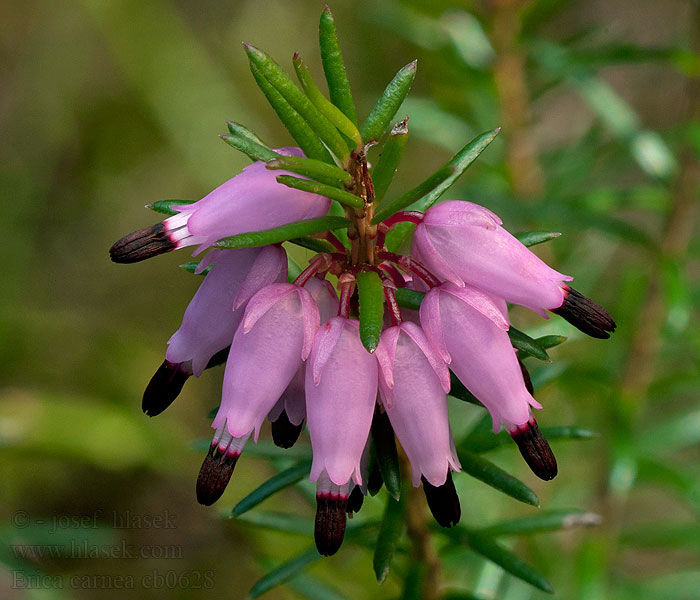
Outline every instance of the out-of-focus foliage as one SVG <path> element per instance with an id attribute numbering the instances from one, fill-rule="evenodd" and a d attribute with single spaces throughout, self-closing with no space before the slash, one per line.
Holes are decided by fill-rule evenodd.
<path id="1" fill-rule="evenodd" d="M 271 497 L 262 486 L 271 476 L 280 489 L 294 483 L 309 454 L 304 446 L 281 455 L 264 443 L 247 450 L 222 501 L 227 520 L 196 505 L 193 490 L 202 451 L 188 452 L 192 440 L 210 436 L 206 413 L 219 397 L 220 368 L 191 383 L 168 413 L 150 421 L 139 412 L 141 395 L 199 279 L 176 267 L 189 256 L 166 256 L 127 269 L 109 262 L 106 248 L 151 215 L 138 206 L 169 198 L 199 198 L 248 162 L 216 138 L 228 119 L 247 124 L 274 148 L 291 143 L 288 134 L 267 107 L 248 70 L 241 39 L 263 48 L 292 71 L 282 58 L 299 50 L 316 81 L 323 81 L 315 36 L 319 7 L 317 2 L 137 0 L 33 0 L 2 5 L 0 95 L 0 237 L 4 270 L 0 298 L 0 438 L 1 465 L 0 590 L 9 598 L 204 598 L 216 593 L 234 598 L 271 589 L 269 598 L 418 598 L 426 566 L 404 535 L 394 544 L 400 510 L 384 491 L 366 501 L 339 556 L 323 560 L 309 547 L 314 489 L 304 482 Z M 700 149 L 699 10 L 696 2 L 501 0 L 450 2 L 340 0 L 332 5 L 361 124 L 396 69 L 417 57 L 419 66 L 411 95 L 400 110 L 409 115 L 410 137 L 391 191 L 408 192 L 478 133 L 502 126 L 499 137 L 450 191 L 450 197 L 476 200 L 499 214 L 510 231 L 558 231 L 562 236 L 535 249 L 560 271 L 576 274 L 576 286 L 609 308 L 619 330 L 607 344 L 589 340 L 556 317 L 545 323 L 524 310 L 512 312 L 515 325 L 533 338 L 565 333 L 567 344 L 546 344 L 552 363 L 526 358 L 543 412 L 537 417 L 559 458 L 560 475 L 546 484 L 530 475 L 511 443 L 488 433 L 481 408 L 455 399 L 450 411 L 465 470 L 524 502 L 520 503 L 465 475 L 454 478 L 463 504 L 463 523 L 439 552 L 443 586 L 434 597 L 492 599 L 544 598 L 550 582 L 560 599 L 700 598 L 698 569 L 700 332 L 700 247 L 696 233 Z M 84 540 L 91 545 L 173 546 L 181 558 L 101 558 L 17 556 L 17 544 L 50 545 Z M 138 585 L 153 571 L 212 575 L 215 591 L 177 577 L 171 587 Z M 171 515 L 174 528 L 114 528 L 127 511 L 134 515 Z M 22 586 L 17 572 L 59 577 L 65 585 Z M 56 517 L 95 516 L 96 528 L 52 526 Z M 82 575 L 104 575 L 100 592 L 80 584 Z M 115 576 L 135 577 L 136 589 L 117 589 Z M 371 547 L 378 535 L 389 541 L 374 558 Z M 576 425 L 555 435 L 547 426 Z M 372 563 L 385 582 L 377 588 Z"/>

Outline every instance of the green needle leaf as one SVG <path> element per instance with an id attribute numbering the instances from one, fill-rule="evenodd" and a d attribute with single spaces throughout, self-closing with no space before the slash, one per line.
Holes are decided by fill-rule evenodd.
<path id="1" fill-rule="evenodd" d="M 339 45 L 334 19 L 330 9 L 326 6 L 321 15 L 319 26 L 319 40 L 321 56 L 324 72 L 328 85 L 330 100 L 336 106 L 355 124 L 357 124 L 356 111 Z"/>
<path id="2" fill-rule="evenodd" d="M 245 154 L 254 161 L 267 161 L 281 156 L 270 149 L 251 140 L 249 138 L 236 135 L 220 135 L 221 139 L 229 145 Z"/>
<path id="3" fill-rule="evenodd" d="M 218 248 L 231 249 L 260 246 L 278 243 L 329 230 L 344 228 L 351 223 L 342 217 L 321 217 L 291 223 L 275 228 L 254 232 L 243 233 L 221 239 L 213 245 Z"/>
<path id="4" fill-rule="evenodd" d="M 331 253 L 335 252 L 334 246 L 325 240 L 318 239 L 306 236 L 306 237 L 295 238 L 288 240 L 288 242 L 313 251 L 316 252 L 322 252 Z"/>
<path id="5" fill-rule="evenodd" d="M 296 278 L 301 274 L 302 270 L 301 266 L 287 253 L 287 260 L 288 268 L 287 279 L 289 283 L 293 283 Z"/>
<path id="6" fill-rule="evenodd" d="M 232 511 L 232 516 L 236 517 L 243 514 L 259 504 L 272 495 L 296 483 L 309 473 L 311 463 L 308 461 L 304 461 L 277 474 L 262 484 L 252 492 L 236 504 Z"/>
<path id="7" fill-rule="evenodd" d="M 402 307 L 415 310 L 419 310 L 422 301 L 425 296 L 424 292 L 417 291 L 404 288 L 399 288 L 395 290 L 395 294 L 398 304 Z"/>
<path id="8" fill-rule="evenodd" d="M 599 525 L 602 521 L 601 517 L 597 514 L 576 509 L 561 509 L 559 510 L 544 511 L 532 516 L 506 521 L 487 527 L 478 530 L 479 534 L 491 537 L 509 535 L 526 535 L 544 532 L 555 531 L 580 526 L 588 527 Z"/>
<path id="9" fill-rule="evenodd" d="M 258 145 L 272 151 L 269 145 L 265 144 L 252 130 L 243 125 L 233 121 L 227 121 L 227 126 L 229 131 L 232 135 L 245 138 Z"/>
<path id="10" fill-rule="evenodd" d="M 328 100 L 325 97 L 314 82 L 308 69 L 301 58 L 296 53 L 293 58 L 293 64 L 299 80 L 305 93 L 320 113 L 342 133 L 353 141 L 350 149 L 362 147 L 362 139 L 358 130 L 354 123 L 337 107 Z"/>
<path id="11" fill-rule="evenodd" d="M 491 131 L 483 133 L 472 140 L 449 161 L 420 185 L 399 197 L 382 205 L 371 222 L 376 225 L 398 211 L 406 209 L 411 210 L 424 211 L 431 207 L 442 195 L 463 173 L 498 135 L 500 127 Z"/>
<path id="12" fill-rule="evenodd" d="M 288 581 L 304 571 L 312 564 L 322 558 L 314 546 L 300 554 L 286 561 L 257 581 L 248 594 L 245 600 L 251 600 L 260 596 L 270 590 Z"/>
<path id="13" fill-rule="evenodd" d="M 524 581 L 545 592 L 553 593 L 554 589 L 547 579 L 532 567 L 525 563 L 515 555 L 498 544 L 491 538 L 472 531 L 457 530 L 461 542 L 469 546 L 472 550 L 498 565 L 512 575 Z"/>
<path id="14" fill-rule="evenodd" d="M 463 450 L 458 450 L 458 456 L 461 463 L 463 471 L 492 487 L 522 502 L 535 506 L 539 506 L 539 500 L 536 494 L 526 485 L 514 477 L 504 471 L 491 462 L 476 454 Z"/>
<path id="15" fill-rule="evenodd" d="M 188 200 L 159 200 L 147 205 L 145 207 L 162 214 L 173 215 L 178 214 L 178 211 L 174 210 L 174 206 L 193 204 L 196 201 Z"/>
<path id="16" fill-rule="evenodd" d="M 373 561 L 373 566 L 378 583 L 383 583 L 389 573 L 395 550 L 402 532 L 404 524 L 404 503 L 388 496 L 374 552 Z"/>
<path id="17" fill-rule="evenodd" d="M 377 462 L 382 476 L 383 481 L 389 493 L 395 500 L 399 500 L 401 495 L 401 480 L 398 457 L 393 430 L 389 421 L 388 414 L 375 411 L 371 429 L 371 434 L 375 449 Z"/>
<path id="18" fill-rule="evenodd" d="M 406 97 L 414 80 L 417 68 L 417 61 L 414 60 L 399 71 L 388 85 L 361 127 L 360 132 L 365 143 L 374 140 L 379 141 Z"/>
<path id="19" fill-rule="evenodd" d="M 314 522 L 310 519 L 286 513 L 257 510 L 245 513 L 237 517 L 236 521 L 241 521 L 251 525 L 268 529 L 307 536 L 312 535 L 314 530 Z"/>
<path id="20" fill-rule="evenodd" d="M 193 261 L 182 264 L 178 266 L 183 269 L 189 273 L 194 274 L 199 264 L 199 261 Z M 203 272 L 197 273 L 202 276 L 206 275 L 211 269 L 211 265 L 207 267 L 202 271 Z"/>
<path id="21" fill-rule="evenodd" d="M 306 600 L 349 600 L 347 596 L 323 581 L 306 573 L 301 573 L 288 583 L 289 587 Z"/>
<path id="22" fill-rule="evenodd" d="M 514 235 L 517 239 L 526 246 L 529 247 L 546 242 L 561 236 L 561 233 L 555 232 L 535 231 L 533 232 L 515 233 Z"/>
<path id="23" fill-rule="evenodd" d="M 346 209 L 338 202 L 334 200 L 331 204 L 330 208 L 327 214 L 329 216 L 337 216 L 346 217 Z M 342 230 L 336 230 L 334 233 L 347 249 L 350 249 L 351 245 L 348 236 L 347 228 Z"/>
<path id="24" fill-rule="evenodd" d="M 424 197 L 446 181 L 454 172 L 450 165 L 445 165 L 416 187 L 406 192 L 400 196 L 392 200 L 383 202 L 378 208 L 372 221 L 373 224 L 377 224 L 395 213 L 403 209 Z"/>
<path id="25" fill-rule="evenodd" d="M 312 159 L 301 157 L 281 157 L 279 156 L 267 162 L 267 168 L 273 170 L 286 170 L 309 178 L 334 187 L 342 188 L 345 183 L 351 181 L 351 175 L 347 172 L 334 165 Z"/>
<path id="26" fill-rule="evenodd" d="M 360 325 L 359 329 L 361 341 L 368 352 L 374 353 L 378 345 L 383 325 L 384 297 L 382 281 L 377 273 L 373 271 L 363 271 L 357 274 L 356 279 L 358 288 Z"/>
<path id="27" fill-rule="evenodd" d="M 542 348 L 547 349 L 560 345 L 568 339 L 566 336 L 556 335 L 548 335 L 536 339 L 537 344 Z"/>
<path id="28" fill-rule="evenodd" d="M 383 481 L 381 472 L 379 465 L 376 446 L 371 436 L 370 437 L 367 473 L 367 491 L 370 496 L 375 496 L 381 489 L 383 485 Z M 207 450 L 209 446 L 205 446 L 203 450 Z M 210 440 L 206 442 L 210 444 Z"/>
<path id="29" fill-rule="evenodd" d="M 372 177 L 375 193 L 375 203 L 379 203 L 383 199 L 400 163 L 404 148 L 407 142 L 409 133 L 407 125 L 408 118 L 394 125 L 389 136 L 384 145 L 376 165 L 372 172 Z"/>
<path id="30" fill-rule="evenodd" d="M 479 453 L 485 452 L 513 442 L 510 437 L 505 431 L 495 435 L 490 432 L 473 432 L 458 445 L 462 448 L 466 448 L 472 452 Z M 556 426 L 554 427 L 542 427 L 541 431 L 545 438 L 549 441 L 560 439 L 589 440 L 595 438 L 598 434 L 591 430 L 574 426 Z"/>
<path id="31" fill-rule="evenodd" d="M 324 196 L 331 199 L 336 200 L 342 204 L 356 208 L 364 208 L 364 200 L 347 191 L 332 186 L 317 182 L 286 175 L 281 175 L 276 178 L 278 182 L 289 187 L 305 191 Z"/>
<path id="32" fill-rule="evenodd" d="M 349 154 L 347 145 L 333 124 L 323 116 L 304 93 L 300 90 L 283 70 L 266 54 L 253 46 L 244 43 L 244 48 L 251 62 L 299 115 L 303 118 L 318 137 L 325 143 L 338 159 L 343 160 Z"/>
<path id="33" fill-rule="evenodd" d="M 251 63 L 250 68 L 257 84 L 280 119 L 304 153 L 307 157 L 330 163 L 334 163 L 332 158 L 317 136 L 302 117 L 264 76 L 260 70 Z"/>
<path id="34" fill-rule="evenodd" d="M 546 362 L 552 362 L 545 349 L 537 341 L 521 331 L 511 326 L 508 331 L 511 343 L 519 352 L 527 354 Z M 522 354 L 520 356 L 522 359 Z"/>

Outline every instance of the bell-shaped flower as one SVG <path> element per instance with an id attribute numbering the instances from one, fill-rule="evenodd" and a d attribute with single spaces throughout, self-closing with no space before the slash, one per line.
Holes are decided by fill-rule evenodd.
<path id="1" fill-rule="evenodd" d="M 306 370 L 306 392 L 308 425 L 314 456 L 310 479 L 314 482 L 325 468 L 331 480 L 338 485 L 346 484 L 352 477 L 356 484 L 362 484 L 360 462 L 369 433 L 376 398 L 378 375 L 376 358 L 363 347 L 359 334 L 359 324 L 358 320 L 339 317 L 334 317 L 317 330 Z"/>
<path id="2" fill-rule="evenodd" d="M 556 462 L 547 443 L 539 432 L 530 408 L 542 408 L 527 389 L 522 371 L 507 332 L 509 324 L 499 305 L 483 292 L 469 286 L 459 287 L 449 281 L 427 293 L 420 310 L 421 323 L 432 345 L 464 385 L 491 413 L 494 432 L 498 432 L 503 425 L 518 445 L 525 459 L 536 474 L 545 480 L 556 476 Z"/>
<path id="3" fill-rule="evenodd" d="M 501 226 L 502 220 L 487 209 L 471 202 L 461 201 L 449 201 L 438 204 L 426 211 L 423 221 L 416 227 L 413 245 L 414 253 L 442 280 L 450 281 L 461 286 L 467 284 L 504 299 L 509 302 L 526 306 L 544 316 L 546 311 L 560 307 L 564 301 L 563 282 L 573 279 L 551 268 Z"/>
<path id="4" fill-rule="evenodd" d="M 449 372 L 445 363 L 432 348 L 425 334 L 417 324 L 405 321 L 383 331 L 376 354 L 379 365 L 379 388 L 383 405 L 396 435 L 411 463 L 413 485 L 418 488 L 422 475 L 432 486 L 444 485 L 450 467 L 459 472 L 460 466 L 455 451 L 449 424 L 446 393 L 450 390 Z"/>
<path id="5" fill-rule="evenodd" d="M 369 434 L 377 393 L 378 370 L 375 356 L 367 352 L 359 338 L 359 321 L 343 317 L 333 317 L 318 329 L 306 367 L 306 402 L 308 426 L 313 452 L 313 459 L 310 476 L 311 481 L 317 481 L 317 535 L 321 535 L 324 528 L 318 524 L 319 519 L 333 521 L 332 535 L 316 541 L 320 551 L 326 555 L 335 553 L 342 542 L 347 504 L 347 494 L 351 480 L 358 485 L 362 484 L 362 456 Z M 326 495 L 325 488 L 332 483 L 331 491 Z"/>
<path id="6" fill-rule="evenodd" d="M 310 352 L 314 334 L 319 325 L 319 311 L 310 293 L 304 288 L 288 283 L 276 283 L 263 288 L 251 298 L 233 340 L 225 370 L 221 405 L 212 425 L 216 430 L 212 447 L 218 438 L 228 439 L 228 445 L 237 451 L 232 460 L 213 463 L 210 455 L 204 460 L 197 485 L 198 496 L 211 504 L 221 496 L 233 469 L 228 463 L 238 458 L 245 442 L 252 435 L 256 443 L 263 422 Z M 214 471 L 216 466 L 224 470 L 225 477 L 218 477 Z"/>
<path id="7" fill-rule="evenodd" d="M 247 301 L 261 288 L 272 283 L 285 281 L 287 276 L 287 259 L 284 250 L 278 246 L 261 247 L 230 250 L 212 250 L 199 263 L 196 272 L 200 273 L 210 268 L 186 310 L 180 328 L 170 337 L 164 362 L 154 375 L 145 391 L 142 405 L 144 411 L 152 417 L 165 410 L 177 396 L 188 377 L 192 375 L 199 377 L 212 357 L 229 346 L 242 317 Z"/>
<path id="8" fill-rule="evenodd" d="M 303 428 L 306 416 L 305 397 L 305 371 L 306 365 L 304 362 L 299 368 L 297 372 L 267 417 L 272 422 L 271 431 L 273 440 L 276 445 L 283 448 L 289 448 L 296 442 Z M 305 289 L 309 292 L 319 308 L 320 322 L 322 325 L 338 312 L 338 299 L 336 291 L 328 280 L 311 277 L 304 285 Z"/>
<path id="9" fill-rule="evenodd" d="M 516 355 L 507 333 L 509 323 L 497 305 L 488 295 L 470 286 L 459 287 L 449 281 L 427 293 L 420 309 L 421 324 L 429 340 L 443 360 L 469 390 L 489 411 L 492 416 L 494 432 L 498 432 L 503 424 L 509 431 L 528 422 L 531 414 L 530 407 L 542 408 L 526 389 Z"/>
<path id="10" fill-rule="evenodd" d="M 165 252 L 192 245 L 199 246 L 193 254 L 197 255 L 220 239 L 237 234 L 268 229 L 296 221 L 320 217 L 326 214 L 331 202 L 328 198 L 284 186 L 275 180 L 281 174 L 291 174 L 284 171 L 274 171 L 267 169 L 265 163 L 258 161 L 244 168 L 242 172 L 212 191 L 198 202 L 173 207 L 178 213 L 162 222 L 127 235 L 112 246 L 110 253 L 113 262 L 126 263 L 137 262 Z M 285 156 L 304 156 L 298 148 L 281 148 L 276 151 Z"/>
<path id="11" fill-rule="evenodd" d="M 229 433 L 235 437 L 241 437 L 253 431 L 256 442 L 263 421 L 274 406 L 310 352 L 315 333 L 319 326 L 319 313 L 318 308 L 310 293 L 304 288 L 288 283 L 276 283 L 261 289 L 249 302 L 243 319 L 234 336 L 225 371 L 221 406 L 211 427 L 217 428 L 226 420 Z"/>

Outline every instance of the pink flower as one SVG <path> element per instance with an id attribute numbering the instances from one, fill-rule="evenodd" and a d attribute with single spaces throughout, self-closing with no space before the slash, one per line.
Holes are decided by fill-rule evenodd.
<path id="1" fill-rule="evenodd" d="M 199 377 L 212 357 L 229 346 L 250 297 L 261 288 L 272 283 L 285 281 L 287 276 L 287 260 L 285 252 L 278 246 L 232 250 L 213 250 L 200 261 L 196 272 L 200 273 L 210 266 L 210 272 L 206 275 L 185 312 L 181 326 L 169 339 L 165 360 L 147 386 L 143 399 L 143 410 L 150 416 L 155 416 L 167 408 L 177 396 L 188 377 L 192 375 Z"/>
<path id="2" fill-rule="evenodd" d="M 562 285 L 564 281 L 569 281 L 573 279 L 552 269 L 501 226 L 502 221 L 492 212 L 471 202 L 461 201 L 448 201 L 434 206 L 427 211 L 422 222 L 416 227 L 413 252 L 419 254 L 427 267 L 441 279 L 461 286 L 468 284 L 513 303 L 524 305 L 545 316 L 545 310 L 560 307 L 564 299 Z"/>
<path id="3" fill-rule="evenodd" d="M 542 407 L 527 390 L 521 369 L 507 333 L 509 323 L 501 308 L 486 294 L 469 286 L 459 287 L 449 281 L 427 293 L 420 310 L 421 323 L 430 341 L 443 360 L 468 389 L 490 412 L 493 422 L 493 430 L 497 433 L 503 425 L 518 443 L 524 438 L 517 436 L 518 432 L 537 427 L 531 413 L 531 407 L 538 408 Z M 533 469 L 542 479 L 552 479 L 556 474 L 556 463 L 550 450 L 546 457 L 541 456 L 533 457 L 526 447 L 523 455 L 529 463 L 533 460 L 537 463 Z"/>
<path id="4" fill-rule="evenodd" d="M 377 362 L 374 355 L 368 353 L 360 341 L 358 320 L 334 316 L 317 331 L 306 369 L 306 402 L 308 425 L 313 453 L 313 460 L 310 477 L 311 481 L 318 481 L 317 491 L 316 541 L 320 552 L 325 555 L 333 554 L 343 541 L 348 493 L 351 482 L 362 485 L 361 460 L 370 430 L 377 392 Z"/>
<path id="5" fill-rule="evenodd" d="M 303 428 L 306 415 L 305 400 L 305 376 L 306 362 L 300 367 L 274 407 L 270 412 L 268 417 L 272 424 L 271 431 L 274 443 L 283 448 L 289 448 L 295 443 Z M 338 309 L 338 300 L 337 295 L 330 282 L 313 277 L 306 282 L 305 287 L 319 307 L 320 323 L 323 324 L 336 314 Z"/>
<path id="6" fill-rule="evenodd" d="M 179 213 L 160 223 L 140 230 L 126 236 L 114 244 L 110 250 L 112 261 L 120 263 L 131 263 L 140 261 L 162 253 L 192 245 L 198 246 L 193 255 L 197 255 L 219 240 L 237 234 L 274 228 L 289 223 L 324 216 L 330 207 L 330 199 L 284 186 L 276 181 L 276 177 L 287 172 L 268 170 L 263 162 L 258 161 L 244 168 L 242 172 L 212 191 L 198 202 L 174 207 Z M 281 148 L 276 152 L 289 156 L 304 156 L 298 148 Z"/>
<path id="7" fill-rule="evenodd" d="M 212 425 L 217 431 L 212 447 L 218 435 L 229 434 L 233 440 L 245 440 L 252 434 L 256 442 L 263 422 L 309 354 L 314 334 L 319 325 L 319 310 L 310 293 L 304 288 L 286 283 L 276 283 L 265 287 L 255 294 L 248 304 L 243 318 L 234 336 L 225 371 L 221 405 Z M 217 500 L 223 492 L 228 479 L 224 480 L 219 477 L 214 481 L 201 475 L 197 486 L 200 503 L 210 504 Z"/>
<path id="8" fill-rule="evenodd" d="M 399 325 L 384 330 L 376 353 L 380 369 L 379 387 L 383 406 L 394 430 L 411 463 L 413 486 L 418 487 L 422 477 L 437 488 L 445 483 L 449 469 L 459 471 L 460 467 L 455 451 L 449 426 L 446 395 L 450 388 L 449 372 L 445 362 L 437 355 L 419 325 L 405 321 Z"/>

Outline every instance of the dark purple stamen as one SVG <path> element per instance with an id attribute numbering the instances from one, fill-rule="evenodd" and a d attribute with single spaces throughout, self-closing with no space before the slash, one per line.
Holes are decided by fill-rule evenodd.
<path id="1" fill-rule="evenodd" d="M 583 332 L 590 336 L 601 339 L 606 339 L 610 337 L 610 333 L 615 331 L 616 323 L 605 309 L 570 286 L 564 284 L 564 300 L 561 306 L 550 311 L 562 317 Z"/>
<path id="2" fill-rule="evenodd" d="M 351 518 L 354 513 L 358 513 L 361 508 L 363 504 L 364 499 L 364 495 L 360 486 L 355 486 L 352 490 L 348 498 L 346 511 Z"/>
<path id="3" fill-rule="evenodd" d="M 521 454 L 534 474 L 543 480 L 548 481 L 552 479 L 557 475 L 558 469 L 556 459 L 547 441 L 540 431 L 534 418 L 526 424 L 517 428 L 516 430 L 510 433 L 511 437 L 517 444 Z"/>
<path id="4" fill-rule="evenodd" d="M 306 282 L 319 272 L 325 272 L 331 265 L 333 261 L 331 255 L 324 253 L 320 253 L 311 259 L 309 266 L 300 273 L 300 275 L 294 280 L 294 284 L 298 286 L 304 286 Z"/>
<path id="5" fill-rule="evenodd" d="M 346 525 L 346 517 L 348 497 L 323 493 L 316 496 L 317 506 L 315 525 L 315 543 L 320 554 L 324 556 L 330 556 L 336 553 L 343 542 Z"/>
<path id="6" fill-rule="evenodd" d="M 383 287 L 384 294 L 392 326 L 397 326 L 401 324 L 402 320 L 399 306 L 395 294 L 395 285 L 389 280 L 383 280 Z"/>
<path id="7" fill-rule="evenodd" d="M 158 415 L 168 408 L 177 397 L 181 391 L 185 383 L 191 374 L 184 369 L 181 364 L 172 362 L 165 360 L 152 377 L 147 386 L 144 392 L 142 402 L 142 409 L 144 413 L 151 417 Z"/>
<path id="8" fill-rule="evenodd" d="M 425 282 L 431 288 L 436 287 L 440 285 L 440 280 L 432 273 L 419 261 L 407 255 L 402 255 L 390 252 L 379 252 L 378 257 L 383 260 L 388 260 L 400 266 L 403 270 L 412 272 Z"/>
<path id="9" fill-rule="evenodd" d="M 454 526 L 459 522 L 461 515 L 461 509 L 458 496 L 456 492 L 453 480 L 450 472 L 448 471 L 446 480 L 444 484 L 440 486 L 433 486 L 423 477 L 421 477 L 424 491 L 428 505 L 432 514 L 436 521 L 440 526 L 448 528 Z"/>
<path id="10" fill-rule="evenodd" d="M 200 470 L 197 482 L 196 489 L 197 500 L 201 505 L 209 506 L 216 502 L 222 495 L 226 488 L 231 477 L 237 461 L 241 452 L 230 453 L 226 452 L 222 453 L 218 450 L 218 446 L 214 443 L 210 448 Z"/>
<path id="11" fill-rule="evenodd" d="M 283 410 L 278 418 L 271 423 L 271 430 L 273 441 L 277 446 L 286 449 L 290 448 L 294 445 L 303 429 L 304 425 L 303 421 L 298 425 L 292 424 L 285 410 Z"/>
<path id="12" fill-rule="evenodd" d="M 162 222 L 134 232 L 125 236 L 115 243 L 110 249 L 110 256 L 112 261 L 118 263 L 135 263 L 175 249 L 176 245 L 167 235 Z"/>

